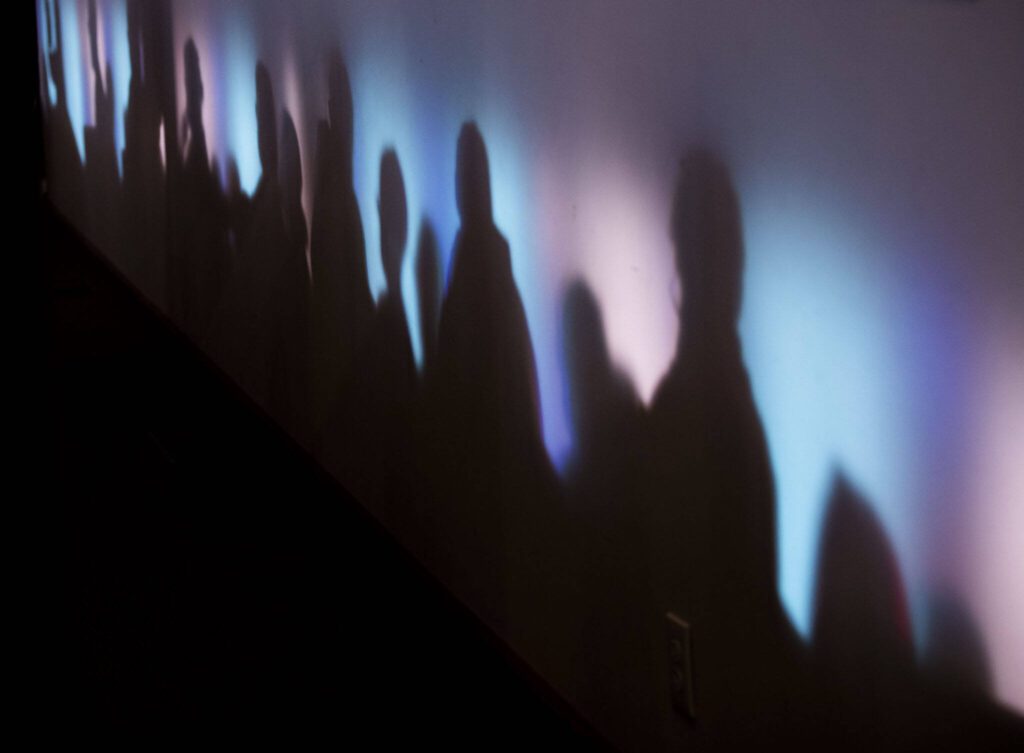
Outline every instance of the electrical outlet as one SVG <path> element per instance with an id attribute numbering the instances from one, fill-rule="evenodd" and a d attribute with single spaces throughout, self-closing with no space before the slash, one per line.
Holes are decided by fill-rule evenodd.
<path id="1" fill-rule="evenodd" d="M 669 662 L 670 696 L 672 705 L 676 712 L 692 720 L 695 718 L 691 641 L 690 627 L 688 623 L 669 611 L 666 615 Z"/>

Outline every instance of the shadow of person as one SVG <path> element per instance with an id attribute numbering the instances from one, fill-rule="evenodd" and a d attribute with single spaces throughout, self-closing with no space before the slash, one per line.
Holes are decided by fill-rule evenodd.
<path id="1" fill-rule="evenodd" d="M 417 491 L 413 498 L 417 531 L 415 550 L 423 561 L 434 562 L 438 560 L 437 551 L 447 549 L 447 533 L 442 529 L 443 520 L 437 516 L 439 493 L 435 486 L 438 480 L 439 455 L 435 429 L 444 419 L 439 411 L 437 369 L 438 365 L 438 331 L 444 284 L 438 243 L 432 223 L 425 216 L 420 223 L 416 246 L 414 273 L 417 296 L 417 307 L 414 315 L 420 335 L 421 355 L 411 426 L 413 446 L 414 475 Z"/>
<path id="2" fill-rule="evenodd" d="M 352 394 L 342 400 L 343 410 L 336 427 L 342 429 L 331 437 L 328 455 L 344 465 L 339 474 L 359 498 L 364 500 L 387 527 L 409 546 L 415 545 L 408 537 L 418 535 L 414 497 L 418 491 L 413 479 L 413 410 L 417 387 L 417 374 L 401 287 L 401 274 L 408 238 L 408 213 L 404 179 L 396 151 L 389 149 L 383 153 L 380 164 L 378 205 L 381 259 L 387 287 L 379 299 L 369 335 L 360 348 L 356 374 L 351 381 Z"/>
<path id="3" fill-rule="evenodd" d="M 118 172 L 114 131 L 114 100 L 111 89 L 113 80 L 110 64 L 105 67 L 105 75 L 100 63 L 98 39 L 98 20 L 95 0 L 90 0 L 88 8 L 88 24 L 91 64 L 94 81 L 94 101 L 95 123 L 85 128 L 85 183 L 88 187 L 87 198 L 89 219 L 88 227 L 98 248 L 108 251 L 114 247 L 119 219 L 120 180 Z"/>
<path id="4" fill-rule="evenodd" d="M 873 509 L 840 470 L 833 478 L 821 534 L 812 631 L 812 653 L 821 728 L 820 746 L 832 750 L 1017 750 L 1024 741 L 1024 720 L 989 701 L 990 672 L 982 637 L 962 606 L 947 593 L 929 603 L 928 638 L 922 667 L 917 666 L 911 627 L 911 616 L 896 553 Z"/>
<path id="5" fill-rule="evenodd" d="M 468 602 L 479 607 L 484 618 L 529 656 L 547 655 L 538 665 L 556 668 L 566 661 L 558 598 L 568 588 L 563 548 L 566 531 L 555 478 L 543 447 L 534 355 L 524 308 L 513 277 L 509 247 L 493 221 L 488 158 L 484 141 L 475 124 L 465 123 L 458 138 L 456 174 L 457 202 L 461 223 L 454 246 L 449 286 L 441 308 L 438 349 L 438 386 L 444 458 L 439 465 L 450 540 L 450 577 Z"/>
<path id="6" fill-rule="evenodd" d="M 353 182 L 353 103 L 347 70 L 340 54 L 335 52 L 330 59 L 328 70 L 329 120 L 319 122 L 310 253 L 312 277 L 313 367 L 314 416 L 332 417 L 354 369 L 357 353 L 369 330 L 374 308 L 367 275 L 364 235 Z M 324 426 L 315 429 L 320 434 Z"/>
<path id="7" fill-rule="evenodd" d="M 300 145 L 297 131 L 293 118 L 286 109 L 282 115 L 280 167 L 280 179 L 284 216 L 288 239 L 289 259 L 301 261 L 307 283 L 309 278 L 307 256 L 309 237 L 308 228 L 302 202 L 303 177 Z"/>
<path id="8" fill-rule="evenodd" d="M 701 735 L 730 744 L 747 744 L 766 734 L 778 735 L 770 720 L 788 698 L 777 689 L 777 672 L 801 673 L 801 646 L 783 612 L 776 593 L 776 543 L 774 481 L 765 438 L 744 364 L 737 327 L 740 313 L 744 256 L 738 201 L 725 166 L 707 150 L 694 149 L 683 158 L 674 201 L 671 232 L 676 252 L 676 267 L 684 292 L 675 357 L 655 394 L 649 418 L 646 469 L 659 611 L 673 611 L 692 625 L 698 725 L 673 719 L 673 735 Z"/>
<path id="9" fill-rule="evenodd" d="M 45 156 L 47 167 L 48 192 L 56 205 L 77 227 L 83 227 L 87 216 L 82 159 L 75 138 L 68 109 L 68 100 L 64 67 L 64 46 L 62 37 L 61 4 L 54 1 L 52 15 L 49 2 L 43 3 L 46 32 L 45 37 L 49 46 L 47 52 L 50 74 L 56 93 L 55 101 L 45 110 L 45 131 L 46 143 Z"/>
<path id="10" fill-rule="evenodd" d="M 162 122 L 156 71 L 144 63 L 144 38 L 149 35 L 145 27 L 152 19 L 145 13 L 150 6 L 131 1 L 127 6 L 127 21 L 131 74 L 129 83 L 128 102 L 124 115 L 125 143 L 122 158 L 123 172 L 122 241 L 121 265 L 128 278 L 151 300 L 166 311 L 166 187 L 160 136 Z"/>
<path id="11" fill-rule="evenodd" d="M 401 286 L 401 274 L 408 237 L 408 215 L 404 180 L 396 152 L 389 149 L 382 156 L 380 168 L 380 189 L 378 206 L 380 221 L 381 255 L 387 288 L 379 301 L 374 323 L 373 352 L 380 378 L 376 384 L 386 388 L 378 391 L 388 404 L 380 406 L 382 415 L 392 413 L 385 420 L 397 429 L 407 421 L 407 412 L 416 384 L 416 372 Z"/>
<path id="12" fill-rule="evenodd" d="M 662 694 L 663 688 L 652 683 L 653 647 L 647 626 L 657 612 L 650 586 L 648 529 L 650 524 L 643 499 L 637 499 L 636 490 L 642 460 L 644 417 L 643 407 L 627 378 L 614 367 L 607 347 L 601 313 L 594 295 L 582 281 L 576 281 L 567 289 L 563 310 L 563 344 L 575 444 L 564 475 L 571 514 L 573 537 L 578 543 L 578 559 L 573 568 L 578 582 L 576 692 L 585 711 L 601 718 L 609 738 L 637 746 L 641 740 L 654 747 L 658 728 L 654 693 Z"/>
<path id="13" fill-rule="evenodd" d="M 817 689 L 825 705 L 823 742 L 832 750 L 907 750 L 915 743 L 921 733 L 918 689 L 913 686 L 914 658 L 907 601 L 897 558 L 878 518 L 841 471 L 833 477 L 821 535 L 812 629 L 812 649 Z"/>
<path id="14" fill-rule="evenodd" d="M 242 189 L 239 169 L 237 161 L 233 154 L 227 153 L 225 161 L 225 188 L 224 192 L 228 234 L 228 280 L 233 276 L 233 271 L 238 267 L 240 240 L 244 231 L 249 225 L 251 213 L 251 200 Z"/>
<path id="15" fill-rule="evenodd" d="M 301 443 L 310 446 L 311 409 L 309 396 L 310 374 L 310 341 L 311 287 L 307 257 L 308 233 L 302 202 L 303 175 L 298 135 L 292 116 L 286 110 L 282 117 L 280 180 L 285 242 L 281 261 L 284 265 L 280 279 L 281 290 L 280 355 L 275 362 L 273 391 L 277 408 L 284 424 Z"/>
<path id="16" fill-rule="evenodd" d="M 281 281 L 287 244 L 278 176 L 277 117 L 271 81 L 268 71 L 261 61 L 255 68 L 257 137 L 261 176 L 249 207 L 248 223 L 241 229 L 237 259 L 223 299 L 216 326 L 215 349 L 227 370 L 255 401 L 281 421 L 276 393 L 272 398 L 272 383 L 278 359 L 282 358 L 282 311 L 288 307 Z"/>
<path id="17" fill-rule="evenodd" d="M 202 345 L 207 345 L 212 318 L 222 296 L 229 269 L 228 227 L 224 197 L 210 162 L 202 113 L 204 92 L 197 48 L 190 37 L 184 48 L 184 76 L 186 96 L 186 109 L 184 117 L 185 154 L 180 179 L 180 190 L 175 193 L 175 206 L 170 208 L 177 228 L 174 238 L 180 263 L 176 268 L 169 268 L 169 283 L 170 309 L 180 317 L 179 322 L 191 336 Z"/>

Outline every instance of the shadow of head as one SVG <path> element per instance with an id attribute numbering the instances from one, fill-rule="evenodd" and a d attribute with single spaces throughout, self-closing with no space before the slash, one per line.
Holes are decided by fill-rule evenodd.
<path id="1" fill-rule="evenodd" d="M 456 175 L 457 203 L 462 224 L 469 227 L 489 226 L 493 224 L 488 157 L 484 140 L 476 124 L 471 122 L 463 125 L 458 139 Z"/>
<path id="2" fill-rule="evenodd" d="M 813 623 L 813 643 L 816 652 L 831 664 L 840 664 L 844 670 L 858 674 L 907 669 L 913 662 L 909 615 L 903 583 L 895 552 L 880 521 L 872 509 L 843 473 L 835 472 L 822 530 Z"/>
<path id="3" fill-rule="evenodd" d="M 702 327 L 719 326 L 734 328 L 739 318 L 742 289 L 743 252 L 738 201 L 726 167 L 716 156 L 704 149 L 694 149 L 687 153 L 681 163 L 672 212 L 671 232 L 676 254 L 676 267 L 684 289 L 683 308 L 687 315 L 700 321 Z"/>

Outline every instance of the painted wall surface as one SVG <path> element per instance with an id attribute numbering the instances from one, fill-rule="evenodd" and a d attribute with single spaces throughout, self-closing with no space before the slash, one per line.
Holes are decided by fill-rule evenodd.
<path id="1" fill-rule="evenodd" d="M 828 735 L 835 719 L 874 718 L 849 746 L 1005 729 L 1024 708 L 1024 18 L 1018 1 L 816 0 L 430 2 L 37 0 L 50 195 L 111 260 L 373 511 L 407 546 L 609 738 L 625 748 L 658 749 L 675 740 L 724 747 L 766 734 Z M 671 712 L 663 614 L 671 609 L 693 624 L 698 721 Z"/>

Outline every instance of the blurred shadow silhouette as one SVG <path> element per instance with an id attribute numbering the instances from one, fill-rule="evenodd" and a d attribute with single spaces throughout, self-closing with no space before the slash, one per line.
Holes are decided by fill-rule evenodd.
<path id="1" fill-rule="evenodd" d="M 185 153 L 175 205 L 172 210 L 178 230 L 175 236 L 180 262 L 169 282 L 169 293 L 172 297 L 171 309 L 178 312 L 181 326 L 201 344 L 207 344 L 213 316 L 222 295 L 229 271 L 228 228 L 225 203 L 215 172 L 211 167 L 202 115 L 204 91 L 197 48 L 190 37 L 184 48 L 184 62 L 186 105 L 182 131 L 185 137 Z"/>
<path id="2" fill-rule="evenodd" d="M 855 750 L 907 750 L 921 733 L 913 684 L 914 662 L 908 607 L 896 555 L 873 511 L 840 471 L 833 479 L 821 535 L 812 632 L 812 648 L 818 689 L 827 705 L 824 741 L 830 749 Z"/>
<path id="3" fill-rule="evenodd" d="M 300 146 L 296 127 L 290 113 L 286 109 L 282 116 L 281 150 L 280 159 L 281 187 L 284 206 L 284 215 L 288 238 L 289 259 L 301 259 L 307 282 L 309 278 L 308 270 L 307 253 L 309 237 L 306 219 L 302 203 L 303 178 Z"/>
<path id="4" fill-rule="evenodd" d="M 156 104 L 162 124 L 162 134 L 165 169 L 172 190 L 176 190 L 181 163 L 180 143 L 178 133 L 175 54 L 172 0 L 146 0 L 143 6 L 146 14 L 143 32 L 143 63 L 147 80 L 155 91 Z"/>
<path id="5" fill-rule="evenodd" d="M 506 546 L 502 524 L 501 482 L 504 426 L 503 394 L 522 408 L 524 384 L 527 421 L 536 409 L 529 375 L 522 376 L 523 368 L 533 371 L 533 353 L 526 332 L 525 314 L 513 280 L 508 246 L 492 223 L 489 180 L 484 143 L 475 126 L 466 125 L 459 136 L 456 172 L 457 203 L 462 224 L 455 242 L 448 291 L 442 305 L 439 323 L 438 384 L 442 400 L 438 417 L 445 434 L 444 453 L 438 466 L 442 480 L 440 500 L 451 506 L 442 528 L 448 531 L 450 543 L 448 570 L 468 602 L 477 604 L 486 620 L 503 628 L 507 622 L 502 554 Z M 512 417 L 512 430 L 524 419 Z M 521 470 L 510 466 L 513 475 Z"/>
<path id="6" fill-rule="evenodd" d="M 277 116 L 270 75 L 261 61 L 255 68 L 257 137 L 262 176 L 252 197 L 247 226 L 243 225 L 239 241 L 238 258 L 226 291 L 217 324 L 216 349 L 224 360 L 226 368 L 251 397 L 280 419 L 279 393 L 275 389 L 276 363 L 283 358 L 281 341 L 285 338 L 282 312 L 288 307 L 283 283 L 287 242 L 278 176 Z"/>
<path id="7" fill-rule="evenodd" d="M 561 504 L 558 486 L 543 446 L 534 356 L 524 308 L 513 278 L 509 246 L 495 226 L 492 213 L 488 159 L 484 141 L 475 124 L 465 123 L 458 138 L 456 174 L 457 203 L 461 222 L 453 252 L 449 285 L 440 313 L 438 353 L 439 424 L 443 454 L 438 465 L 445 502 L 450 575 L 468 602 L 477 606 L 486 620 L 542 665 L 551 668 L 557 684 L 567 672 L 565 595 L 572 581 L 565 566 L 568 527 Z"/>
<path id="8" fill-rule="evenodd" d="M 356 355 L 369 330 L 374 308 L 368 282 L 363 230 L 353 182 L 353 106 L 348 74 L 340 53 L 335 52 L 330 59 L 328 69 L 329 120 L 319 122 L 310 256 L 312 273 L 314 416 L 325 418 L 335 415 L 337 402 L 354 370 Z"/>
<path id="9" fill-rule="evenodd" d="M 928 608 L 928 637 L 923 664 L 935 682 L 961 692 L 982 695 L 989 693 L 993 687 L 987 652 L 980 630 L 965 607 L 950 592 L 932 596 Z"/>
<path id="10" fill-rule="evenodd" d="M 444 420 L 439 411 L 437 375 L 438 330 L 444 283 L 437 238 L 429 219 L 425 217 L 420 222 L 415 261 L 415 281 L 417 292 L 418 308 L 415 313 L 420 334 L 422 358 L 411 427 L 414 442 L 413 473 L 417 486 L 417 492 L 414 496 L 414 518 L 417 534 L 409 543 L 425 562 L 438 561 L 438 552 L 446 548 L 446 533 L 443 529 L 443 516 L 438 515 L 441 493 L 436 486 L 440 459 L 444 454 L 438 452 L 436 422 Z"/>
<path id="11" fill-rule="evenodd" d="M 225 165 L 225 206 L 227 219 L 228 233 L 229 261 L 228 265 L 229 277 L 238 264 L 240 238 L 250 222 L 251 210 L 251 200 L 242 189 L 239 170 L 236 158 L 230 153 L 226 156 Z"/>
<path id="12" fill-rule="evenodd" d="M 185 270 L 187 262 L 183 255 L 184 247 L 178 236 L 183 226 L 175 219 L 175 211 L 180 201 L 182 164 L 183 160 L 178 128 L 174 27 L 171 0 L 147 0 L 143 4 L 144 13 L 142 58 L 145 79 L 151 90 L 159 122 L 158 146 L 161 156 L 162 176 L 165 205 L 164 232 L 166 239 L 161 282 L 164 288 L 164 308 L 176 322 L 183 321 L 182 301 L 188 285 Z"/>
<path id="13" fill-rule="evenodd" d="M 44 99 L 49 105 L 45 112 L 46 142 L 46 155 L 48 190 L 57 206 L 75 223 L 81 228 L 87 217 L 82 160 L 75 138 L 69 114 L 65 75 L 60 2 L 53 2 L 52 15 L 49 2 L 44 2 L 45 37 L 49 46 L 47 53 L 51 78 L 54 84 L 56 95 L 54 103 Z"/>
<path id="14" fill-rule="evenodd" d="M 401 273 L 408 237 L 408 214 L 404 180 L 397 155 L 392 148 L 383 153 L 380 164 L 378 208 L 380 225 L 381 257 L 387 288 L 379 300 L 368 337 L 361 345 L 358 358 L 358 370 L 350 382 L 350 393 L 341 399 L 339 413 L 328 438 L 327 452 L 355 493 L 365 500 L 383 522 L 404 541 L 405 533 L 416 530 L 413 498 L 418 492 L 414 480 L 414 430 L 412 426 L 417 388 L 417 375 L 401 288 Z"/>
<path id="15" fill-rule="evenodd" d="M 123 171 L 123 233 L 121 264 L 126 274 L 150 300 L 167 310 L 165 282 L 167 245 L 166 194 L 161 138 L 163 123 L 154 65 L 158 63 L 147 50 L 145 42 L 151 33 L 145 28 L 154 21 L 147 13 L 153 7 L 139 2 L 129 2 L 126 7 L 131 71 L 127 106 L 124 115 L 125 144 L 122 157 Z"/>
<path id="16" fill-rule="evenodd" d="M 660 613 L 672 610 L 692 625 L 697 716 L 708 737 L 728 745 L 747 745 L 774 731 L 770 720 L 783 712 L 784 697 L 777 690 L 779 672 L 798 679 L 802 670 L 801 647 L 779 604 L 776 592 L 776 541 L 774 482 L 766 442 L 743 361 L 737 326 L 741 306 L 743 247 L 738 202 L 726 168 L 710 151 L 698 149 L 688 152 L 682 162 L 674 201 L 671 231 L 684 292 L 676 354 L 655 395 L 650 413 L 646 463 L 653 529 L 652 542 Z M 692 737 L 697 727 L 677 720 L 674 733 Z M 660 687 L 669 686 L 666 674 Z"/>
<path id="17" fill-rule="evenodd" d="M 311 424 L 309 390 L 310 384 L 310 347 L 311 287 L 307 257 L 308 233 L 302 201 L 303 176 L 298 135 L 291 115 L 286 110 L 282 117 L 281 152 L 280 159 L 281 189 L 286 247 L 281 261 L 284 265 L 280 281 L 283 288 L 280 300 L 282 306 L 280 328 L 281 339 L 278 357 L 274 365 L 275 375 L 273 389 L 276 404 L 285 425 L 301 443 L 308 445 L 310 441 Z"/>
<path id="18" fill-rule="evenodd" d="M 599 305 L 590 289 L 580 280 L 568 287 L 563 310 L 563 343 L 575 445 L 565 476 L 572 517 L 573 538 L 581 546 L 573 569 L 578 575 L 578 603 L 576 693 L 584 709 L 601 717 L 612 739 L 655 744 L 659 724 L 654 712 L 663 689 L 651 682 L 654 659 L 649 629 L 656 607 L 650 585 L 648 529 L 650 524 L 644 499 L 636 494 L 643 449 L 644 410 L 628 379 L 614 367 L 607 347 Z"/>
<path id="19" fill-rule="evenodd" d="M 111 89 L 113 80 L 110 64 L 105 67 L 105 75 L 100 63 L 98 38 L 98 24 L 95 0 L 90 0 L 88 7 L 88 24 L 91 66 L 94 80 L 94 97 L 95 125 L 85 127 L 85 183 L 89 217 L 88 228 L 97 247 L 110 250 L 116 242 L 119 222 L 120 178 L 118 172 L 114 131 L 115 123 L 113 95 Z"/>
<path id="20" fill-rule="evenodd" d="M 408 236 L 408 217 L 404 180 L 396 153 L 389 149 L 382 156 L 380 168 L 380 189 L 378 205 L 380 221 L 381 255 L 387 288 L 379 300 L 367 355 L 368 372 L 375 387 L 372 391 L 380 402 L 374 410 L 380 422 L 387 427 L 386 433 L 405 435 L 410 406 L 416 386 L 416 372 L 401 286 L 401 273 Z M 407 452 L 401 452 L 395 457 L 408 458 Z"/>
<path id="21" fill-rule="evenodd" d="M 947 595 L 931 602 L 930 637 L 922 672 L 916 666 L 908 603 L 895 552 L 875 512 L 840 470 L 834 476 L 821 534 L 812 637 L 812 649 L 823 746 L 838 750 L 1012 750 L 1024 739 L 1024 720 L 992 704 L 985 695 L 990 676 L 984 649 L 976 629 L 963 608 Z"/>

